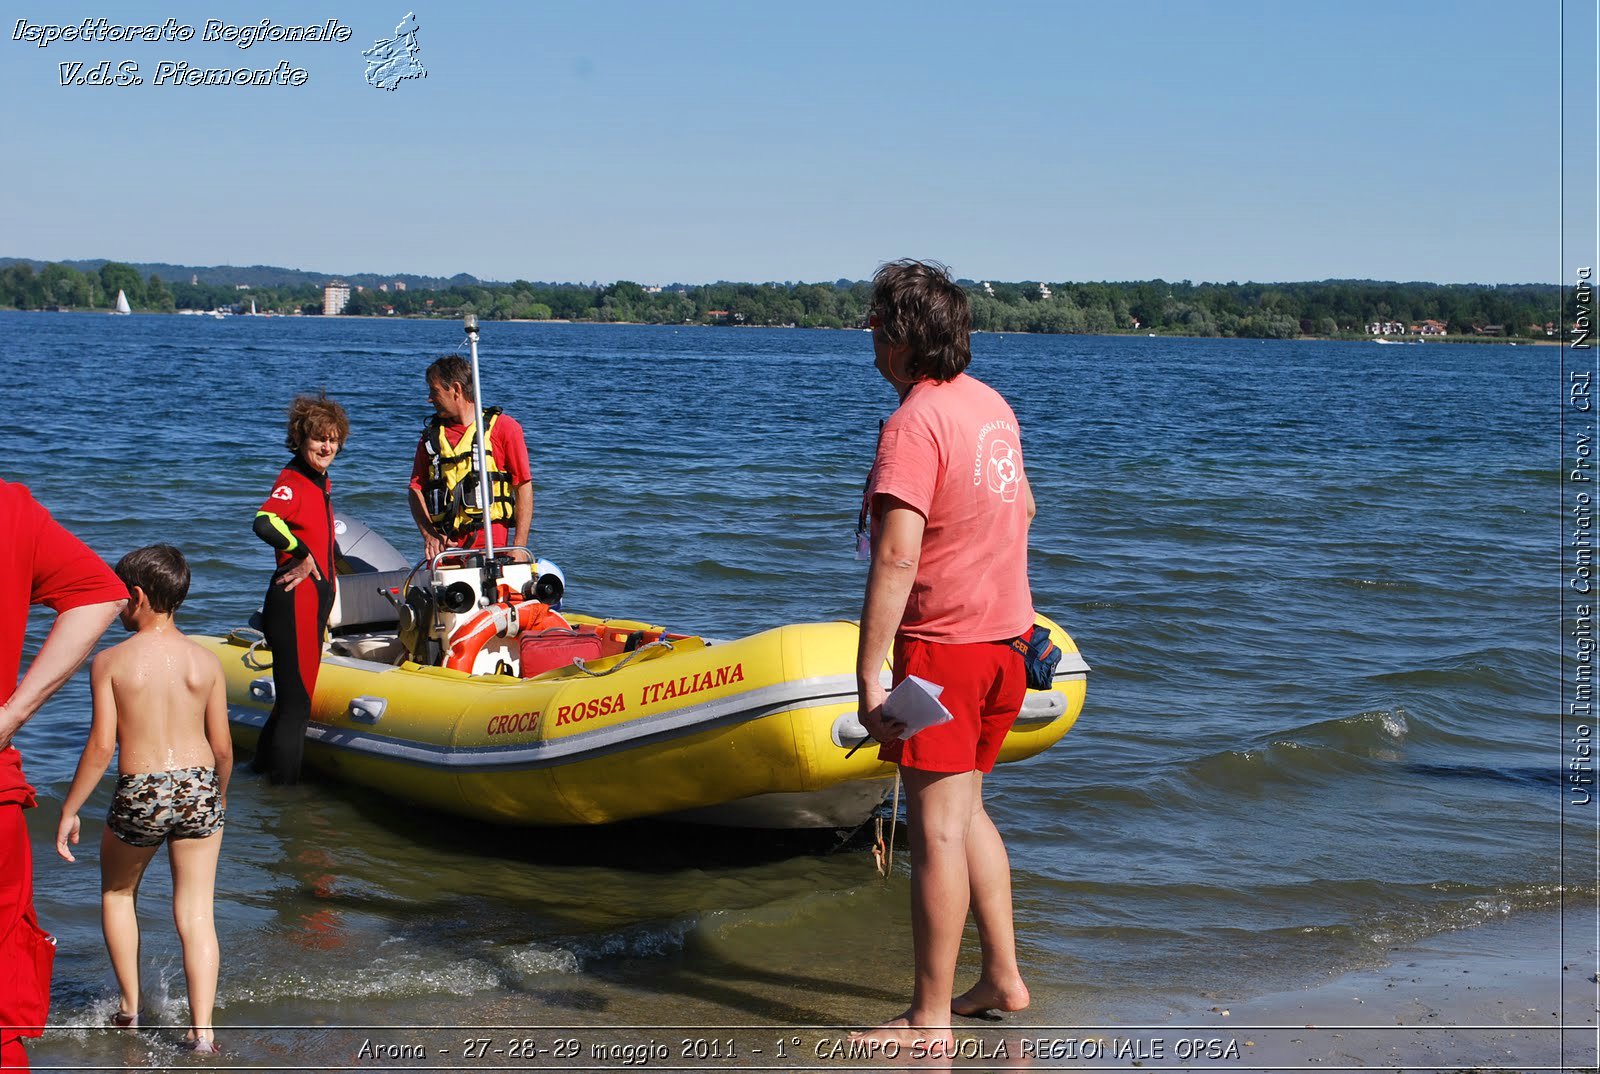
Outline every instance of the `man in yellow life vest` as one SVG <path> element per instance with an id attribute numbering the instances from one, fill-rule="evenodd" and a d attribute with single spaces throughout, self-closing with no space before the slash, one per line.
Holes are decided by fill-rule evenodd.
<path id="1" fill-rule="evenodd" d="M 473 458 L 475 406 L 470 364 L 466 358 L 453 354 L 436 359 L 426 371 L 430 402 L 436 411 L 418 441 L 410 484 L 409 506 L 424 541 L 425 555 L 430 559 L 444 549 L 481 547 L 483 542 L 481 493 Z M 488 430 L 484 461 L 489 475 L 490 514 L 496 548 L 526 548 L 532 518 L 534 499 L 529 460 L 521 424 L 496 408 L 486 408 L 482 416 Z"/>

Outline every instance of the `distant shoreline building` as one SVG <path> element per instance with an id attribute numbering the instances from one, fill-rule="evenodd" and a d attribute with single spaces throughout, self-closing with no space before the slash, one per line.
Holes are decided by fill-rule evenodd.
<path id="1" fill-rule="evenodd" d="M 324 296 L 323 315 L 332 316 L 341 314 L 348 304 L 351 294 L 350 285 L 334 279 L 324 286 Z"/>

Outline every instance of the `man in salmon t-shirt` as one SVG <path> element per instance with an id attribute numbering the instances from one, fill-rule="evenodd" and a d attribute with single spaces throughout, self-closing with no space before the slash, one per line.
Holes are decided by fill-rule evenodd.
<path id="1" fill-rule="evenodd" d="M 101 559 L 51 518 L 24 486 L 0 481 L 0 1067 L 29 1069 L 21 1038 L 40 1036 L 47 1012 L 55 942 L 38 925 L 33 906 L 32 857 L 22 810 L 35 806 L 35 793 L 23 774 L 20 752 L 11 744 L 13 736 L 78 668 L 127 600 L 128 590 Z M 17 679 L 30 605 L 51 606 L 58 614 L 50 632 L 20 683 Z"/>
<path id="2" fill-rule="evenodd" d="M 483 505 L 475 460 L 476 397 L 469 362 L 460 355 L 448 355 L 434 361 L 426 371 L 430 403 L 436 408 L 417 443 L 409 489 L 409 501 L 413 517 L 423 538 L 425 556 L 430 560 L 447 548 L 477 548 L 482 546 Z M 535 504 L 530 465 L 523 429 L 517 421 L 493 407 L 482 411 L 488 432 L 485 461 L 488 477 L 489 512 L 496 549 L 526 548 Z"/>
<path id="3" fill-rule="evenodd" d="M 1024 473 L 1018 424 L 1009 404 L 994 390 L 964 372 L 970 361 L 970 308 L 967 295 L 939 265 L 903 260 L 883 266 L 875 276 L 871 322 L 876 367 L 902 399 L 883 427 L 863 506 L 871 522 L 871 558 L 858 647 L 857 682 L 863 725 L 881 744 L 879 757 L 898 764 L 905 784 L 913 861 L 912 912 L 915 981 L 911 1006 L 903 1015 L 857 1037 L 895 1043 L 910 1053 L 935 1057 L 952 1054 L 951 1014 L 1022 1010 L 1030 1000 L 1016 961 L 1008 858 L 1003 841 L 983 806 L 983 774 L 992 770 L 1002 741 L 1019 713 L 1027 689 L 1023 657 L 1009 644 L 1034 626 L 1027 572 L 1027 533 L 1036 508 Z M 894 684 L 912 674 L 943 687 L 939 700 L 955 718 L 900 740 L 904 725 L 884 715 L 885 690 L 879 678 L 892 640 Z M 982 949 L 981 977 L 970 991 L 952 999 L 960 943 L 969 907 L 976 918 Z"/>

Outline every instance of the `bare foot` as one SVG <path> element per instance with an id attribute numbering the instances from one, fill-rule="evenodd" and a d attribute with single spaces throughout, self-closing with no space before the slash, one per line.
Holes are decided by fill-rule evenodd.
<path id="1" fill-rule="evenodd" d="M 213 1038 L 207 1038 L 191 1036 L 186 1036 L 181 1047 L 198 1056 L 214 1056 L 220 1054 L 222 1050 L 221 1045 Z"/>
<path id="2" fill-rule="evenodd" d="M 964 1017 L 980 1017 L 991 1011 L 1015 1012 L 1026 1008 L 1030 1002 L 1030 995 L 1023 980 L 1019 976 L 1004 985 L 997 984 L 981 978 L 968 992 L 954 998 L 951 1005 L 952 1013 Z"/>
<path id="3" fill-rule="evenodd" d="M 954 1036 L 949 1026 L 912 1026 L 908 1012 L 871 1030 L 850 1033 L 850 1040 L 870 1050 L 872 1058 L 912 1060 L 948 1058 L 954 1054 L 955 1048 Z"/>
<path id="4" fill-rule="evenodd" d="M 122 1029 L 138 1028 L 137 1013 L 130 1014 L 119 1010 L 111 1015 L 109 1023 L 113 1028 Z"/>

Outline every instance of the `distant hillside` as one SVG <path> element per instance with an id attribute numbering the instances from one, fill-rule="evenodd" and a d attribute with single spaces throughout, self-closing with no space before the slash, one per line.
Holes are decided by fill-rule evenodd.
<path id="1" fill-rule="evenodd" d="M 269 266 L 196 266 L 159 263 L 127 263 L 143 276 L 158 275 L 168 283 L 187 283 L 194 279 L 200 284 L 231 287 L 248 284 L 252 288 L 311 286 L 319 287 L 334 279 L 371 288 L 401 280 L 409 289 L 444 290 L 452 287 L 493 285 L 491 281 L 484 281 L 464 272 L 448 278 L 403 274 L 332 274 Z M 70 260 L 54 262 L 28 258 L 0 257 L 0 271 L 15 264 L 27 264 L 37 273 L 50 263 L 64 265 L 80 272 L 97 272 L 109 259 Z"/>
<path id="2" fill-rule="evenodd" d="M 1553 284 L 1445 284 L 1364 280 L 1202 283 L 1158 280 L 1119 282 L 965 281 L 974 330 L 1074 334 L 1140 333 L 1245 338 L 1424 336 L 1493 340 L 1514 338 L 1551 342 L 1588 332 L 1579 293 Z M 364 273 L 338 277 L 355 286 L 337 312 L 347 316 L 456 317 L 468 312 L 486 320 L 556 320 L 635 323 L 858 328 L 866 324 L 873 288 L 869 282 L 718 284 L 660 287 L 625 280 L 606 285 L 483 282 L 465 273 L 448 278 Z M 31 310 L 110 309 L 120 292 L 138 312 L 230 309 L 319 316 L 325 310 L 324 284 L 335 276 L 266 266 L 206 267 L 93 260 L 55 263 L 0 257 L 0 308 Z"/>

